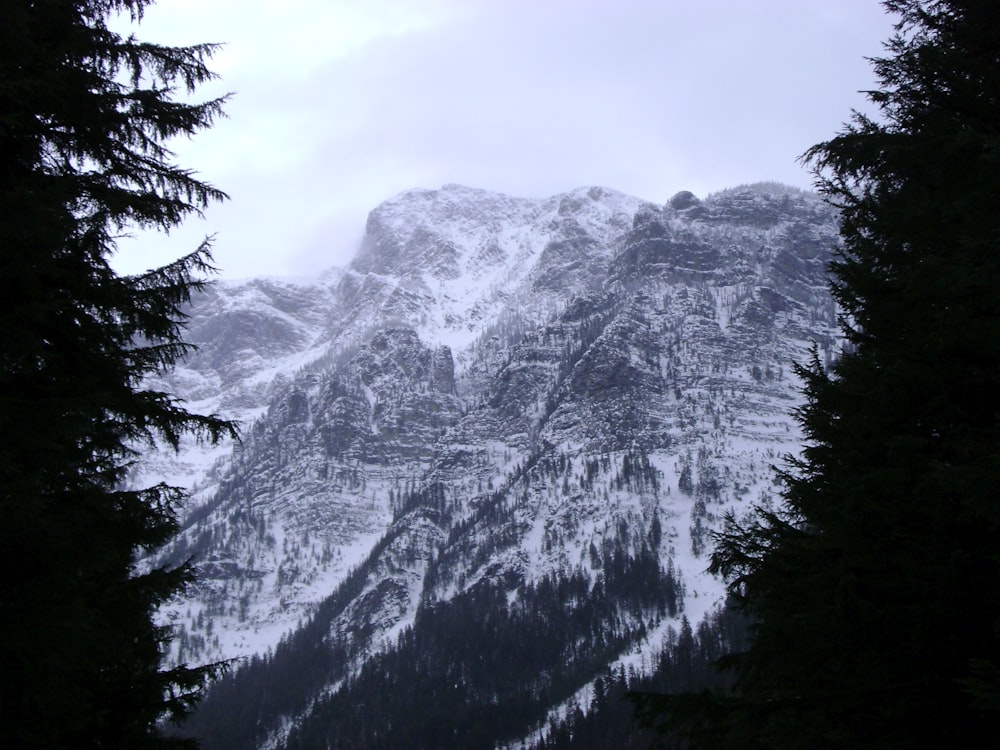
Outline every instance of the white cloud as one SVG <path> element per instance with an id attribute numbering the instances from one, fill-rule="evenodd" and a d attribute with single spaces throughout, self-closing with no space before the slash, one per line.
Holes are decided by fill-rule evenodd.
<path id="1" fill-rule="evenodd" d="M 699 2 L 578 0 L 425 0 L 358 2 L 319 0 L 162 0 L 150 9 L 138 35 L 174 44 L 226 40 L 215 67 L 225 78 L 205 95 L 235 89 L 227 120 L 191 141 L 176 144 L 181 162 L 232 195 L 232 200 L 163 241 L 146 237 L 124 247 L 119 265 L 128 272 L 177 257 L 206 232 L 218 231 L 217 258 L 226 276 L 303 273 L 347 262 L 361 233 L 366 211 L 404 189 L 455 182 L 522 195 L 544 196 L 585 184 L 601 184 L 660 202 L 682 188 L 701 193 L 756 179 L 777 179 L 808 187 L 809 176 L 794 160 L 810 145 L 833 135 L 874 79 L 863 56 L 879 54 L 892 25 L 875 0 L 703 0 Z"/>

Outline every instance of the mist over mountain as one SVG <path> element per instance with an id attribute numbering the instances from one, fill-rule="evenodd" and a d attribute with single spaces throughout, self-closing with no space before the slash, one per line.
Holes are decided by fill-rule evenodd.
<path id="1" fill-rule="evenodd" d="M 351 265 L 310 281 L 263 279 L 218 283 L 193 303 L 188 331 L 199 351 L 163 383 L 196 407 L 245 420 L 241 444 L 151 457 L 138 472 L 194 488 L 181 533 L 155 561 L 196 561 L 200 580 L 162 613 L 178 632 L 170 661 L 196 663 L 241 656 L 243 665 L 217 684 L 191 725 L 206 747 L 556 747 L 564 727 L 606 701 L 610 686 L 678 668 L 679 643 L 715 649 L 733 628 L 720 608 L 724 586 L 705 572 L 711 532 L 730 508 L 740 515 L 776 501 L 775 465 L 798 450 L 801 436 L 790 414 L 801 399 L 792 368 L 816 346 L 821 357 L 835 357 L 839 332 L 825 269 L 838 240 L 836 213 L 814 194 L 763 182 L 699 198 L 683 191 L 661 206 L 603 188 L 583 188 L 542 200 L 521 199 L 454 185 L 403 193 L 371 211 L 364 241 Z"/>

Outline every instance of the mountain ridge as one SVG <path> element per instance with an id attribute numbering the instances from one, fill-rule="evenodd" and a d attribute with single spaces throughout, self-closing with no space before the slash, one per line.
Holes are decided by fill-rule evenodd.
<path id="1" fill-rule="evenodd" d="M 723 586 L 705 573 L 708 536 L 726 510 L 744 514 L 754 503 L 772 507 L 777 491 L 770 466 L 798 449 L 798 430 L 789 415 L 800 399 L 790 368 L 815 346 L 822 357 L 835 357 L 838 335 L 825 267 L 837 239 L 836 213 L 813 195 L 764 183 L 699 198 L 681 191 L 662 206 L 601 188 L 583 188 L 536 202 L 456 186 L 404 193 L 372 210 L 360 252 L 346 269 L 310 286 L 258 280 L 225 286 L 195 304 L 190 321 L 202 356 L 167 384 L 201 395 L 226 382 L 234 389 L 219 402 L 254 419 L 236 450 L 201 473 L 181 535 L 156 560 L 196 559 L 202 577 L 188 596 L 163 610 L 180 634 L 171 658 L 180 661 L 256 655 L 233 681 L 214 690 L 199 721 L 208 747 L 316 744 L 355 730 L 336 717 L 346 702 L 382 689 L 395 696 L 386 663 L 432 690 L 455 669 L 472 697 L 451 696 L 470 716 L 462 732 L 489 725 L 493 743 L 524 739 L 614 663 L 648 671 L 669 632 L 713 615 Z M 320 667 L 302 670 L 298 697 L 279 708 L 257 703 L 261 730 L 240 744 L 220 728 L 217 707 L 251 680 L 273 681 L 309 652 Z M 501 642 L 527 656 L 501 669 L 501 652 L 486 660 L 513 682 L 503 685 L 438 640 L 446 630 L 471 643 Z M 488 711 L 500 697 L 518 708 L 521 724 L 501 722 Z M 411 665 L 431 654 L 442 663 L 415 673 Z M 476 607 L 491 629 L 468 630 Z"/>

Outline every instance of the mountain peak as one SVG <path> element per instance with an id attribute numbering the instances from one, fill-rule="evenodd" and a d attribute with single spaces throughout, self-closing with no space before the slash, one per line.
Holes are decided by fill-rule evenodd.
<path id="1" fill-rule="evenodd" d="M 190 326 L 202 347 L 173 389 L 232 390 L 253 421 L 232 453 L 199 470 L 197 492 L 180 535 L 157 563 L 195 559 L 202 576 L 186 597 L 163 611 L 180 633 L 172 659 L 198 661 L 257 654 L 217 695 L 270 696 L 285 703 L 247 709 L 262 722 L 246 729 L 258 746 L 310 745 L 383 743 L 358 739 L 368 724 L 348 720 L 352 710 L 378 695 L 386 728 L 437 731 L 406 700 L 433 694 L 460 747 L 480 726 L 497 733 L 488 744 L 530 748 L 547 715 L 582 701 L 601 668 L 650 670 L 674 633 L 711 615 L 724 589 L 706 570 L 711 536 L 727 513 L 775 505 L 772 463 L 799 450 L 800 436 L 790 412 L 802 398 L 791 367 L 817 345 L 825 358 L 837 354 L 837 310 L 827 288 L 826 265 L 837 236 L 835 213 L 813 195 L 764 182 L 699 198 L 684 190 L 660 206 L 606 188 L 582 187 L 538 200 L 454 185 L 405 192 L 372 209 L 362 249 L 345 272 L 313 286 L 264 282 L 218 287 L 191 310 Z M 204 711 L 226 725 L 234 707 L 211 697 Z M 497 721 L 496 702 L 522 707 L 507 723 Z M 277 679 L 297 680 L 293 690 L 271 684 Z M 214 746 L 237 746 L 220 734 Z"/>
<path id="2" fill-rule="evenodd" d="M 675 210 L 680 211 L 698 207 L 702 205 L 701 200 L 696 197 L 692 192 L 685 190 L 677 193 L 668 201 L 668 205 Z"/>

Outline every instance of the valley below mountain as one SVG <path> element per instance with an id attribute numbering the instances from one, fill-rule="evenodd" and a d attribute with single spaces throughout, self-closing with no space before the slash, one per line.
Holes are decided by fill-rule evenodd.
<path id="1" fill-rule="evenodd" d="M 838 242 L 837 213 L 813 194 L 763 182 L 699 198 L 681 191 L 662 206 L 602 188 L 583 188 L 543 200 L 521 199 L 459 186 L 405 192 L 372 210 L 361 247 L 350 265 L 307 281 L 264 279 L 218 282 L 193 301 L 187 337 L 199 350 L 161 382 L 197 409 L 242 420 L 240 443 L 149 455 L 137 469 L 134 482 L 165 480 L 191 489 L 178 537 L 142 564 L 196 563 L 199 580 L 161 612 L 176 634 L 168 662 L 197 664 L 236 658 L 189 724 L 205 748 L 553 748 L 577 726 L 607 698 L 608 685 L 634 683 L 676 665 L 679 643 L 720 649 L 729 635 L 723 583 L 707 573 L 712 535 L 728 512 L 739 518 L 781 502 L 776 470 L 800 450 L 801 434 L 792 414 L 802 399 L 794 363 L 835 358 L 839 344 L 836 307 L 829 291 L 827 265 Z"/>

